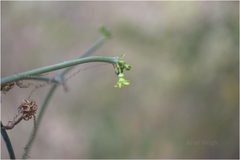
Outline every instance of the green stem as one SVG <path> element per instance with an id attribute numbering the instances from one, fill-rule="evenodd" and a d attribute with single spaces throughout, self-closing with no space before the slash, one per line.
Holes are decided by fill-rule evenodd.
<path id="1" fill-rule="evenodd" d="M 11 142 L 5 129 L 1 129 L 1 133 L 2 137 L 3 140 L 6 146 L 8 154 L 9 154 L 9 158 L 11 159 L 15 159 L 15 156 L 14 151 L 12 147 Z M 1 123 L 1 128 L 3 127 L 2 121 Z"/>
<path id="2" fill-rule="evenodd" d="M 87 56 L 92 53 L 104 43 L 106 38 L 104 37 L 102 37 L 94 43 L 92 47 L 82 53 L 78 58 L 79 59 Z M 23 79 L 28 80 L 33 80 L 42 81 L 54 83 L 59 83 L 54 79 L 55 78 L 51 79 L 47 77 L 36 77 L 32 76 L 34 77 L 29 76 L 31 77 L 26 77 Z M 65 70 L 58 75 L 61 77 L 62 77 L 74 67 L 67 67 L 69 68 L 65 68 Z"/>
<path id="3" fill-rule="evenodd" d="M 78 59 L 73 60 L 64 62 L 57 64 L 36 69 L 21 73 L 20 73 L 17 75 L 15 75 L 7 77 L 1 79 L 1 86 L 2 86 L 8 83 L 15 81 L 21 80 L 28 76 L 41 74 L 68 67 L 80 64 L 92 62 L 104 62 L 113 64 L 117 63 L 118 59 L 117 57 L 108 57 L 96 56 L 92 56 L 94 57 L 89 57 Z"/>

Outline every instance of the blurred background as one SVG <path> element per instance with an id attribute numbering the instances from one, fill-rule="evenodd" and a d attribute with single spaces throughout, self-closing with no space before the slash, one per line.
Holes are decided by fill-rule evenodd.
<path id="1" fill-rule="evenodd" d="M 113 87 L 118 80 L 111 65 L 105 65 L 94 67 L 94 63 L 79 65 L 66 76 L 66 78 L 81 68 L 92 67 L 76 75 L 66 83 L 70 90 L 66 93 L 60 85 L 51 99 L 40 126 L 29 156 L 35 158 L 151 158 L 238 158 L 239 154 L 239 32 L 239 2 L 162 2 L 1 2 L 1 31 L 2 37 L 1 49 L 2 77 L 8 76 L 25 71 L 74 59 L 86 50 L 101 36 L 97 29 L 102 24 L 112 31 L 113 37 L 91 55 L 104 56 L 119 56 L 126 54 L 125 61 L 132 66 L 132 70 L 125 73 L 125 78 L 132 83 L 128 86 L 118 89 Z M 2 94 L 1 118 L 4 125 L 12 120 L 22 100 L 27 98 L 33 88 L 23 89 L 15 87 L 6 94 Z M 23 150 L 33 127 L 33 121 L 23 121 L 8 132 L 17 158 L 21 157 Z M 50 86 L 36 90 L 31 97 L 41 106 Z M 2 158 L 8 158 L 5 146 L 1 141 Z M 61 71 L 54 71 L 46 76 L 53 77 Z M 37 84 L 44 82 L 31 81 Z"/>

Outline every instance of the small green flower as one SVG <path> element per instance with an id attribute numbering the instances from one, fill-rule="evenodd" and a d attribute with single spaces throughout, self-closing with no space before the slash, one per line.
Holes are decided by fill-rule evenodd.
<path id="1" fill-rule="evenodd" d="M 125 54 L 123 55 L 122 56 L 118 58 L 118 62 L 115 64 L 113 66 L 115 70 L 115 73 L 118 75 L 119 79 L 117 83 L 114 87 L 119 88 L 120 88 L 125 85 L 129 85 L 131 83 L 127 80 L 125 80 L 124 75 L 123 73 L 124 69 L 128 71 L 132 68 L 131 67 L 130 65 L 125 63 L 123 60 L 123 59 L 125 56 Z"/>
<path id="2" fill-rule="evenodd" d="M 129 81 L 124 79 L 124 74 L 121 73 L 118 75 L 119 79 L 117 83 L 114 87 L 116 88 L 120 88 L 125 85 L 129 85 L 131 83 Z"/>

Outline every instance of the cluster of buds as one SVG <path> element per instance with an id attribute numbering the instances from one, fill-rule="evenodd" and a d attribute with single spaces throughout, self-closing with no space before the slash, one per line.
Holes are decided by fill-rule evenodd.
<path id="1" fill-rule="evenodd" d="M 120 88 L 125 85 L 129 85 L 131 83 L 127 80 L 125 80 L 124 75 L 123 73 L 124 69 L 128 71 L 132 68 L 131 67 L 130 65 L 125 63 L 122 59 L 123 59 L 125 55 L 121 56 L 123 57 L 120 57 L 118 62 L 114 65 L 115 71 L 115 72 L 118 76 L 119 79 L 117 83 L 114 87 L 119 88 Z"/>

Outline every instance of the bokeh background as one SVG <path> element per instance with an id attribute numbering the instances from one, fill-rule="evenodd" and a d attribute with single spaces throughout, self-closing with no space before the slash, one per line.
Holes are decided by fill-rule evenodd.
<path id="1" fill-rule="evenodd" d="M 68 81 L 69 92 L 64 92 L 63 87 L 58 87 L 49 104 L 44 116 L 30 153 L 30 158 L 167 158 L 238 158 L 239 154 L 239 29 L 239 2 L 154 2 L 1 2 L 1 57 L 2 77 L 53 64 L 73 59 L 77 57 L 87 49 L 101 36 L 96 29 L 102 24 L 112 31 L 113 37 L 91 55 L 112 56 L 119 56 L 126 54 L 125 61 L 132 66 L 132 70 L 125 73 L 125 78 L 131 81 L 130 86 L 117 89 L 113 87 L 118 80 L 111 65 L 95 66 L 94 63 L 77 66 L 68 76 L 80 69 L 88 67 L 94 67 L 79 73 Z M 2 94 L 1 118 L 4 124 L 13 119 L 19 105 L 27 97 L 33 88 L 21 89 L 16 87 L 6 94 Z M 21 157 L 23 149 L 30 135 L 33 125 L 32 120 L 18 124 L 14 129 L 8 131 L 17 158 Z M 45 87 L 35 91 L 31 97 L 41 106 L 49 87 Z M 2 158 L 8 158 L 4 143 L 1 142 Z M 56 71 L 46 75 L 52 77 L 61 71 Z M 37 84 L 40 82 L 32 81 Z"/>

